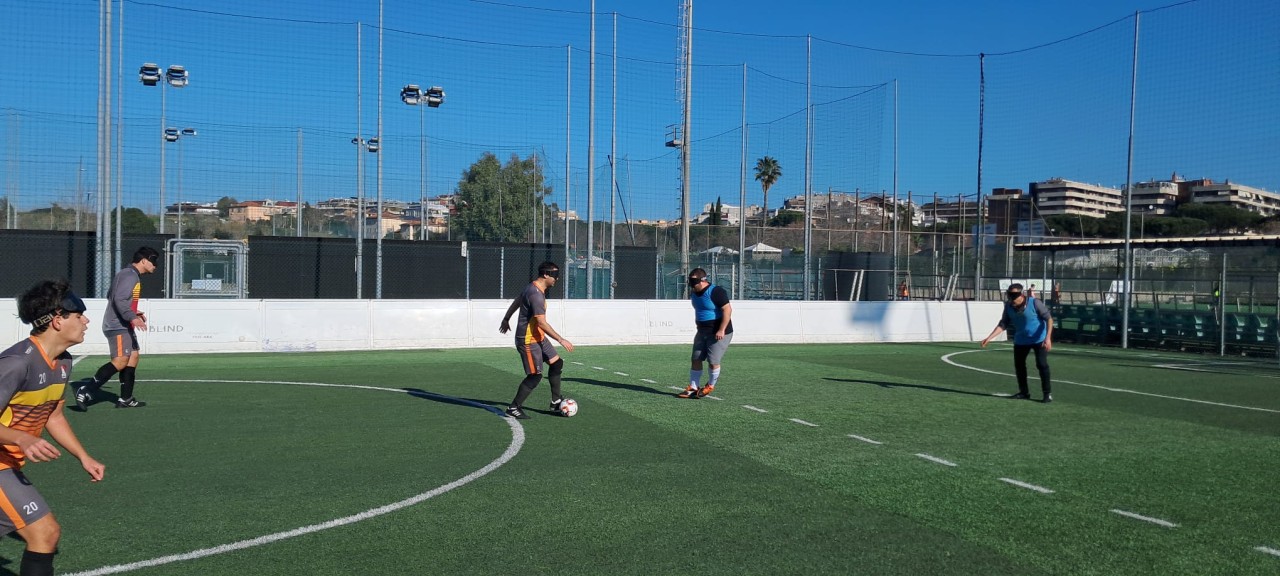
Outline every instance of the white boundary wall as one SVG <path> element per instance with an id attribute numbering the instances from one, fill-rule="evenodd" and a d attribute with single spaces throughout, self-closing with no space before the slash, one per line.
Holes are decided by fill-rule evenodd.
<path id="1" fill-rule="evenodd" d="M 139 336 L 143 354 L 188 353 L 265 352 L 482 347 L 513 346 L 512 334 L 501 335 L 496 328 L 511 301 L 487 300 L 235 300 L 157 299 L 140 301 L 139 308 L 148 314 L 149 330 Z M 852 302 L 734 301 L 734 344 L 771 343 L 935 342 L 980 340 L 996 325 L 1002 310 L 1001 302 Z M 680 300 L 551 300 L 548 317 L 554 328 L 576 345 L 657 344 L 685 344 L 692 341 L 694 330 L 692 305 Z M 85 343 L 72 349 L 79 354 L 106 354 L 107 347 L 101 328 L 105 299 L 87 299 L 91 323 Z M 0 335 L 9 334 L 4 346 L 28 336 L 29 327 L 18 321 L 15 302 L 9 299 L 0 315 Z"/>

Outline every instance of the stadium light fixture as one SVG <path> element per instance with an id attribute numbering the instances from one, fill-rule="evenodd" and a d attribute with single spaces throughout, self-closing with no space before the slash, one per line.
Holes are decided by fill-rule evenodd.
<path id="1" fill-rule="evenodd" d="M 436 108 L 443 103 L 445 94 L 441 86 L 432 86 L 424 91 L 417 84 L 410 84 L 403 87 L 401 91 L 401 99 L 405 104 L 419 107 L 420 155 L 420 223 L 419 238 L 423 240 L 429 239 L 429 234 L 427 226 L 427 207 L 425 123 L 422 104 L 426 103 L 427 107 Z"/>
<path id="2" fill-rule="evenodd" d="M 189 84 L 189 74 L 182 65 L 172 65 L 162 72 L 160 67 L 156 63 L 148 62 L 141 65 L 139 72 L 139 80 L 145 86 L 160 86 L 161 90 L 160 119 L 160 125 L 162 129 L 162 139 L 160 147 L 160 164 L 158 189 L 160 212 L 160 223 L 159 230 L 160 234 L 165 234 L 165 144 L 169 142 L 176 142 L 179 135 L 176 131 L 171 134 L 166 122 L 165 114 L 166 102 L 166 86 L 177 88 L 183 88 Z"/>

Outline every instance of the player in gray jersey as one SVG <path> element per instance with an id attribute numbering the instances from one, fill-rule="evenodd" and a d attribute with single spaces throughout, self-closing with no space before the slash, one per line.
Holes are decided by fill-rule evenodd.
<path id="1" fill-rule="evenodd" d="M 94 393 L 109 381 L 117 372 L 120 376 L 120 393 L 116 403 L 117 408 L 133 408 L 147 405 L 134 397 L 134 387 L 140 354 L 136 330 L 147 330 L 146 315 L 137 309 L 141 293 L 141 276 L 155 271 L 159 254 L 155 249 L 145 246 L 135 251 L 131 264 L 122 269 L 115 275 L 109 293 L 103 324 L 103 330 L 108 342 L 111 359 L 97 370 L 92 381 L 76 389 L 75 394 L 78 409 L 84 411 L 94 399 Z"/>
<path id="2" fill-rule="evenodd" d="M 16 532 L 26 544 L 19 572 L 22 576 L 52 575 L 54 555 L 59 542 L 61 529 L 44 499 L 21 470 L 27 462 L 44 462 L 60 457 L 61 451 L 43 437 L 44 430 L 66 451 L 76 457 L 93 482 L 101 480 L 106 468 L 88 454 L 78 440 L 63 412 L 65 393 L 72 363 L 68 348 L 83 341 L 89 321 L 83 316 L 84 302 L 72 292 L 65 281 L 44 281 L 32 287 L 18 298 L 19 319 L 33 327 L 30 336 L 0 353 L 0 464 L 0 535 Z"/>
<path id="3" fill-rule="evenodd" d="M 561 389 L 561 375 L 564 362 L 547 338 L 556 339 L 569 353 L 574 350 L 573 344 L 558 333 L 546 319 L 546 290 L 555 286 L 560 275 L 560 269 L 555 263 L 547 261 L 539 265 L 538 275 L 511 304 L 500 324 L 499 331 L 505 334 L 510 330 L 509 321 L 512 315 L 519 311 L 515 340 L 515 346 L 519 354 L 526 376 L 519 385 L 516 395 L 506 411 L 509 416 L 519 419 L 530 418 L 522 406 L 542 379 L 541 365 L 545 363 L 549 366 L 548 377 L 551 386 L 552 398 L 551 409 L 553 413 L 559 413 L 561 403 L 564 399 Z"/>

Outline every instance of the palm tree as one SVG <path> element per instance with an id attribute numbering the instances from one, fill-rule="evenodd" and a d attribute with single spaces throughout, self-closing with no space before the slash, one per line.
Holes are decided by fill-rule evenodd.
<path id="1" fill-rule="evenodd" d="M 755 180 L 760 181 L 764 197 L 764 201 L 762 221 L 762 228 L 766 225 L 768 217 L 768 191 L 782 176 L 780 165 L 776 159 L 767 155 L 759 158 L 755 166 Z"/>

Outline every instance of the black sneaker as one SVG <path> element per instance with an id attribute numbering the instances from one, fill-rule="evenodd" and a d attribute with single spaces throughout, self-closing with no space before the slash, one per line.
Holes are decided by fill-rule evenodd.
<path id="1" fill-rule="evenodd" d="M 1009 397 L 1010 399 L 1021 400 L 1026 399 L 1030 399 L 1029 393 L 1024 392 L 1020 392 Z"/>
<path id="2" fill-rule="evenodd" d="M 116 403 L 116 408 L 134 408 L 146 406 L 146 403 L 133 397 L 127 399 L 123 398 L 119 398 Z"/>
<path id="3" fill-rule="evenodd" d="M 1051 394 L 1045 394 L 1042 400 L 1043 403 L 1051 403 L 1053 400 Z"/>
<path id="4" fill-rule="evenodd" d="M 510 417 L 522 420 L 529 419 L 530 417 L 521 407 L 515 406 L 509 406 L 504 412 Z"/>
<path id="5" fill-rule="evenodd" d="M 555 413 L 560 413 L 561 403 L 563 402 L 563 398 L 559 400 L 555 400 L 550 403 L 550 410 Z"/>
<path id="6" fill-rule="evenodd" d="M 91 391 L 85 386 L 81 386 L 75 389 L 75 399 L 77 408 L 81 411 L 87 411 L 88 404 L 93 401 L 93 396 Z"/>

